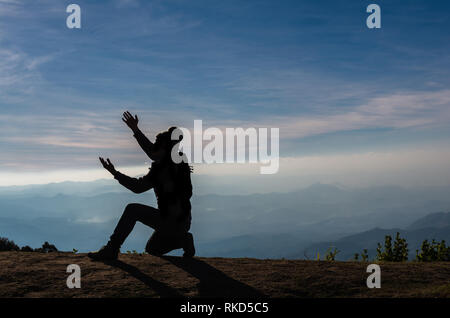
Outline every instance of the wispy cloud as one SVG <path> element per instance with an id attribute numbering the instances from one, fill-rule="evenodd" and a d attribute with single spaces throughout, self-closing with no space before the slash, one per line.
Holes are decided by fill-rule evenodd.
<path id="1" fill-rule="evenodd" d="M 441 126 L 450 124 L 450 89 L 430 92 L 402 92 L 371 98 L 364 103 L 355 107 L 345 107 L 327 108 L 328 111 L 315 114 L 280 116 L 271 115 L 254 120 L 240 120 L 236 119 L 223 121 L 213 120 L 211 122 L 222 128 L 238 126 L 243 127 L 278 127 L 282 138 L 297 139 L 315 135 L 355 130 L 386 128 L 398 129 L 427 126 Z"/>
<path id="2" fill-rule="evenodd" d="M 26 66 L 26 57 L 22 53 L 15 51 L 3 49 L 0 49 L 0 86 L 13 86 L 22 84 L 25 80 L 30 78 L 33 75 L 29 73 L 28 74 Z"/>
<path id="3" fill-rule="evenodd" d="M 30 95 L 37 89 L 42 88 L 45 84 L 45 80 L 40 70 L 40 66 L 46 63 L 50 63 L 56 56 L 54 53 L 40 56 L 30 56 L 22 51 L 17 49 L 0 49 L 0 103 L 10 100 L 10 98 L 15 99 Z"/>
<path id="4" fill-rule="evenodd" d="M 344 113 L 330 115 L 298 117 L 290 120 L 286 119 L 282 120 L 287 124 L 279 125 L 284 128 L 285 134 L 291 138 L 295 138 L 318 134 L 361 129 L 386 128 L 400 128 L 417 127 L 426 125 L 447 124 L 450 122 L 450 90 L 442 90 L 444 91 L 415 93 L 414 92 L 404 93 L 399 93 L 391 95 L 373 98 L 364 104 Z"/>
<path id="5" fill-rule="evenodd" d="M 84 151 L 81 155 L 72 158 L 72 164 L 84 166 L 89 162 L 95 162 L 96 154 L 103 152 L 136 163 L 144 159 L 138 147 L 126 128 L 120 120 L 120 110 L 108 115 L 93 111 L 65 116 L 51 114 L 43 116 L 24 116 L 0 115 L 0 122 L 4 130 L 14 132 L 8 135 L 0 137 L 0 142 L 7 143 L 13 150 L 15 145 L 20 148 L 29 148 L 41 147 L 48 150 L 41 153 L 42 157 L 53 157 L 54 165 L 63 165 L 66 160 L 66 154 L 68 150 L 80 149 Z M 255 121 L 233 120 L 224 121 L 210 120 L 208 126 L 212 125 L 224 129 L 228 127 L 278 127 L 282 138 L 281 143 L 288 139 L 296 140 L 319 134 L 326 134 L 352 130 L 387 128 L 401 129 L 427 126 L 446 125 L 450 122 L 450 90 L 416 93 L 399 93 L 387 96 L 373 98 L 366 103 L 355 108 L 334 114 L 325 114 L 310 116 L 271 117 Z M 175 112 L 169 111 L 159 113 L 147 110 L 139 112 L 141 119 L 141 126 L 151 139 L 155 133 L 166 128 L 172 123 L 171 118 L 181 115 Z M 9 158 L 14 162 L 19 162 L 20 158 Z M 3 162 L 3 167 L 12 162 L 7 160 Z M 87 161 L 82 158 L 87 155 L 92 159 Z M 45 160 L 41 160 L 41 164 L 46 164 Z M 188 125 L 193 124 L 185 120 Z"/>

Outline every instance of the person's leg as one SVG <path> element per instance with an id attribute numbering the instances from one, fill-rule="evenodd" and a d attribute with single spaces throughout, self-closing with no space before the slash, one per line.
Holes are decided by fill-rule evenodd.
<path id="1" fill-rule="evenodd" d="M 157 229 L 161 223 L 161 218 L 159 210 L 142 204 L 133 203 L 128 205 L 125 209 L 107 245 L 95 253 L 89 253 L 88 256 L 95 260 L 109 260 L 117 258 L 121 246 L 133 229 L 137 221 L 141 222 L 146 225 L 151 227 Z"/>
<path id="2" fill-rule="evenodd" d="M 160 226 L 161 222 L 161 215 L 158 209 L 148 206 L 141 204 L 133 203 L 128 205 L 127 205 L 113 233 L 110 238 L 111 243 L 115 246 L 120 247 L 131 232 L 138 221 L 154 229 L 156 229 Z"/>
<path id="3" fill-rule="evenodd" d="M 192 257 L 195 255 L 195 249 L 193 236 L 192 234 L 188 232 L 185 237 L 183 243 L 184 244 L 183 247 L 184 252 L 183 256 L 191 258 Z"/>
<path id="4" fill-rule="evenodd" d="M 156 229 L 148 241 L 145 249 L 147 253 L 157 256 L 163 255 L 175 249 L 181 248 L 178 243 L 178 239 L 177 239 L 172 235 L 165 234 L 163 231 L 157 231 Z"/>
<path id="5" fill-rule="evenodd" d="M 164 231 L 160 231 L 156 230 L 153 234 L 148 241 L 145 249 L 147 253 L 152 255 L 159 256 L 166 254 L 173 250 L 182 248 L 185 251 L 184 256 L 191 257 L 195 255 L 195 249 L 193 243 L 193 239 L 192 234 L 187 232 L 173 233 L 165 233 Z"/>
<path id="6" fill-rule="evenodd" d="M 190 211 L 190 204 L 189 206 L 189 212 L 187 217 L 183 223 L 182 226 L 186 234 L 184 235 L 182 243 L 184 252 L 183 256 L 191 258 L 195 255 L 195 249 L 193 235 L 189 232 L 191 225 L 191 219 L 192 219 Z"/>
<path id="7" fill-rule="evenodd" d="M 182 222 L 162 222 L 158 230 L 155 231 L 147 243 L 146 250 L 149 254 L 160 256 L 168 253 L 173 250 L 183 248 L 185 257 L 193 257 L 195 254 L 195 248 L 192 234 L 188 232 L 191 225 L 191 215 Z"/>

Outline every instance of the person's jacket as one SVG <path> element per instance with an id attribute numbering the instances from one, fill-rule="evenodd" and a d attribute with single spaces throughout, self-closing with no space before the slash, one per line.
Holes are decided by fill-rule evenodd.
<path id="1" fill-rule="evenodd" d="M 170 212 L 172 205 L 179 204 L 181 208 L 181 212 L 177 218 L 179 222 L 191 217 L 191 208 L 190 199 L 192 195 L 192 185 L 190 176 L 191 172 L 189 165 L 184 162 L 177 164 L 172 161 L 169 156 L 167 160 L 160 162 L 153 162 L 149 172 L 145 176 L 137 178 L 133 178 L 125 175 L 119 172 L 115 173 L 114 177 L 122 185 L 135 193 L 142 193 L 153 188 L 157 199 L 158 207 L 161 212 L 163 217 L 167 217 Z M 142 132 L 138 131 L 134 136 L 145 153 L 151 158 L 151 151 L 153 144 L 145 136 Z"/>

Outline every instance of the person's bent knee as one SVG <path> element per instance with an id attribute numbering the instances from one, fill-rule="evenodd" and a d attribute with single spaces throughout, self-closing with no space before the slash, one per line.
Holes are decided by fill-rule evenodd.
<path id="1" fill-rule="evenodd" d="M 127 205 L 123 213 L 125 215 L 128 217 L 134 218 L 136 217 L 139 205 L 140 204 L 133 203 L 131 203 Z"/>
<path id="2" fill-rule="evenodd" d="M 156 256 L 162 256 L 164 253 L 159 249 L 152 247 L 147 246 L 146 248 L 146 252 L 151 255 Z"/>
<path id="3" fill-rule="evenodd" d="M 156 232 L 155 231 L 147 243 L 145 249 L 145 251 L 149 254 L 156 256 L 161 256 L 166 253 L 163 249 L 163 241 L 161 241 L 162 237 L 161 237 L 160 233 Z"/>

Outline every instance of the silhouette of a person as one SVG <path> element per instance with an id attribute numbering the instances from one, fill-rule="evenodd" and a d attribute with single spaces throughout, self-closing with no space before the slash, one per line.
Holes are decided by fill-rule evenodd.
<path id="1" fill-rule="evenodd" d="M 117 259 L 121 246 L 138 221 L 156 230 L 148 241 L 145 249 L 148 254 L 160 256 L 176 249 L 183 248 L 185 257 L 194 257 L 195 251 L 193 237 L 189 231 L 191 224 L 191 208 L 190 199 L 192 195 L 191 168 L 186 162 L 174 163 L 171 157 L 171 150 L 182 140 L 182 134 L 179 140 L 172 140 L 171 136 L 176 127 L 172 127 L 167 131 L 158 134 L 154 144 L 138 129 L 138 116 L 133 117 L 128 111 L 123 114 L 122 119 L 133 132 L 136 139 L 141 147 L 153 162 L 147 175 L 139 178 L 133 178 L 125 175 L 116 170 L 110 159 L 99 158 L 104 168 L 110 172 L 121 185 L 136 193 L 142 193 L 153 188 L 157 199 L 158 209 L 145 205 L 134 203 L 128 204 L 107 244 L 97 252 L 88 253 L 89 257 L 95 260 L 110 260 Z"/>

